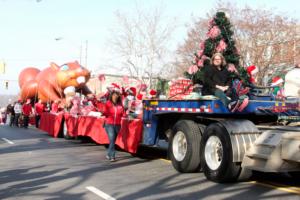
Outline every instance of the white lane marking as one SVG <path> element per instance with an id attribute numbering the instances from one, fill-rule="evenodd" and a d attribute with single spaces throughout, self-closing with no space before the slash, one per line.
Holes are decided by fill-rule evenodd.
<path id="1" fill-rule="evenodd" d="M 94 193 L 102 198 L 106 200 L 116 200 L 116 199 L 107 194 L 92 186 L 87 186 L 86 189 Z"/>
<path id="2" fill-rule="evenodd" d="M 5 138 L 3 138 L 1 139 L 10 144 L 14 144 L 15 143 Z"/>

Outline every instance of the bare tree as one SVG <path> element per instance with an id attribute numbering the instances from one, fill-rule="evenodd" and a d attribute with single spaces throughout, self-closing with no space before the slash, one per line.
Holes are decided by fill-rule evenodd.
<path id="1" fill-rule="evenodd" d="M 240 10 L 239 17 L 236 21 L 236 29 L 237 43 L 242 56 L 242 65 L 255 65 L 259 67 L 258 84 L 264 85 L 269 74 L 281 73 L 287 70 L 286 67 L 293 65 L 296 52 L 295 46 L 299 39 L 299 36 L 296 30 L 297 28 L 297 23 L 295 20 L 282 16 L 274 14 L 274 12 L 268 10 L 252 9 L 248 7 Z"/>
<path id="2" fill-rule="evenodd" d="M 116 11 L 116 15 L 118 26 L 112 30 L 110 43 L 111 49 L 117 64 L 123 66 L 118 69 L 123 70 L 131 76 L 137 77 L 142 81 L 148 83 L 152 88 L 153 84 L 153 77 L 161 77 L 171 64 L 171 53 L 169 49 L 172 34 L 176 27 L 175 21 L 166 20 L 162 7 L 147 11 L 136 5 L 136 9 L 132 13 L 136 14 L 133 16 Z"/>
<path id="3" fill-rule="evenodd" d="M 207 31 L 207 26 L 205 22 L 213 16 L 218 11 L 223 11 L 227 13 L 233 26 L 236 43 L 241 55 L 241 60 L 240 65 L 245 66 L 254 65 L 258 66 L 260 70 L 258 76 L 258 84 L 264 85 L 269 74 L 275 75 L 274 74 L 286 71 L 288 67 L 293 65 L 296 55 L 299 55 L 300 51 L 299 23 L 295 20 L 287 17 L 282 14 L 276 14 L 275 10 L 255 9 L 246 6 L 243 8 L 238 8 L 234 3 L 219 1 L 216 6 L 216 8 L 210 11 L 207 19 L 199 19 L 192 28 L 188 31 L 188 38 L 184 45 L 180 45 L 178 48 L 178 60 L 183 61 L 175 63 L 179 69 L 188 68 L 193 60 L 191 57 L 193 50 L 194 54 L 199 49 L 198 45 L 199 41 L 206 39 L 206 37 L 202 30 Z M 189 50 L 184 50 L 184 47 Z"/>

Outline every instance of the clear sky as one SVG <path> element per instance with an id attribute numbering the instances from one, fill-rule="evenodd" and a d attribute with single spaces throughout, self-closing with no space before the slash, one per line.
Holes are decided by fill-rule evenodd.
<path id="1" fill-rule="evenodd" d="M 177 17 L 179 26 L 174 35 L 173 41 L 174 47 L 179 43 L 183 42 L 186 36 L 186 29 L 185 24 L 189 23 L 193 17 L 204 17 L 207 12 L 215 6 L 216 1 L 200 0 L 94 0 L 0 0 L 0 60 L 3 59 L 7 66 L 7 71 L 5 75 L 0 74 L 0 94 L 17 93 L 18 89 L 16 82 L 18 75 L 22 69 L 27 67 L 32 66 L 42 69 L 49 66 L 49 62 L 53 61 L 60 65 L 67 61 L 80 60 L 80 49 L 82 49 L 81 59 L 84 66 L 85 63 L 85 49 L 86 41 L 88 41 L 88 45 L 87 66 L 90 70 L 104 72 L 106 60 L 114 56 L 107 53 L 108 45 L 107 41 L 110 37 L 111 29 L 117 25 L 114 15 L 115 11 L 118 10 L 132 14 L 133 9 L 137 3 L 145 8 L 153 8 L 160 5 L 165 6 L 165 15 L 170 18 Z M 289 16 L 300 20 L 300 12 L 296 10 L 298 4 L 298 0 L 241 0 L 236 3 L 240 6 L 248 5 L 255 8 L 276 8 L 278 12 L 286 13 Z M 9 80 L 9 88 L 7 91 L 4 87 L 4 80 Z M 61 38 L 56 41 L 55 38 Z"/>

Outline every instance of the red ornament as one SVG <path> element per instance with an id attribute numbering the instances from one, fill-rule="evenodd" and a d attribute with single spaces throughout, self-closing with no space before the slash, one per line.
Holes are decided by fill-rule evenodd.
<path id="1" fill-rule="evenodd" d="M 153 89 L 151 89 L 150 92 L 149 92 L 151 96 L 155 96 L 157 93 L 157 91 Z"/>

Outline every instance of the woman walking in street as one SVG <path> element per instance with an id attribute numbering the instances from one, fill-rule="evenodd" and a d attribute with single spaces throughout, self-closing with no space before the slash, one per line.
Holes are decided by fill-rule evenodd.
<path id="1" fill-rule="evenodd" d="M 104 127 L 109 138 L 109 145 L 106 158 L 111 161 L 115 161 L 115 143 L 116 139 L 121 127 L 121 119 L 124 114 L 124 108 L 122 104 L 121 93 L 120 87 L 115 87 L 111 92 L 109 99 L 106 103 L 103 115 L 107 117 L 106 118 Z"/>

